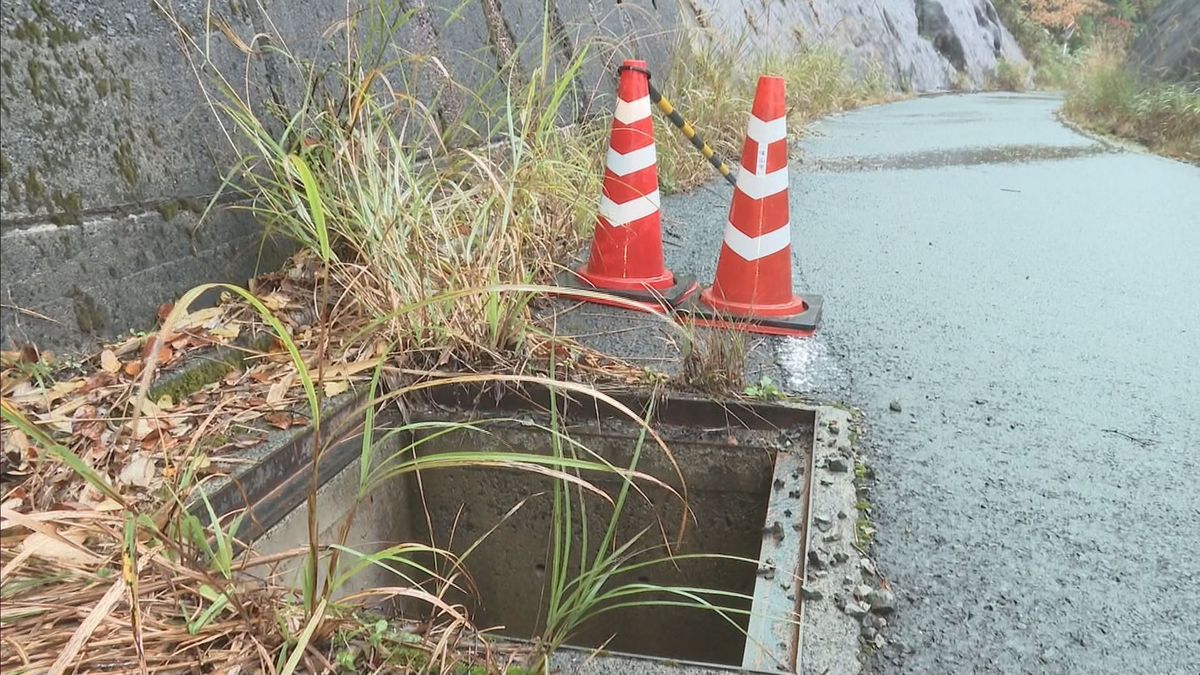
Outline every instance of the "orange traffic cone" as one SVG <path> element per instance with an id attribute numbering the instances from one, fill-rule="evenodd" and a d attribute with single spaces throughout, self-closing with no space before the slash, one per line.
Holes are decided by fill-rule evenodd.
<path id="1" fill-rule="evenodd" d="M 649 92 L 649 74 L 644 61 L 628 60 L 619 68 L 618 99 L 614 116 L 596 227 L 589 259 L 586 265 L 559 279 L 561 285 L 597 290 L 645 302 L 645 308 L 654 311 L 665 311 L 679 304 L 698 288 L 693 277 L 676 277 L 664 264 L 656 158 Z"/>
<path id="2" fill-rule="evenodd" d="M 764 76 L 759 79 L 724 238 L 713 286 L 703 290 L 698 301 L 691 303 L 689 310 L 701 323 L 767 334 L 806 336 L 815 332 L 821 309 L 820 297 L 814 296 L 800 297 L 793 292 L 790 224 L 789 220 L 785 81 L 780 77 Z"/>

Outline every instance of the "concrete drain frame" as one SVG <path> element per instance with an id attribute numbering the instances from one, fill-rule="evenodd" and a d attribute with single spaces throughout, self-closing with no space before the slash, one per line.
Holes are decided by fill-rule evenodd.
<path id="1" fill-rule="evenodd" d="M 815 446 L 821 408 L 785 402 L 717 401 L 672 392 L 657 399 L 651 424 L 670 448 L 687 487 L 688 508 L 694 517 L 676 553 L 723 553 L 759 560 L 758 565 L 689 560 L 639 582 L 732 590 L 754 597 L 748 618 L 735 631 L 723 617 L 697 609 L 661 608 L 612 611 L 613 620 L 588 624 L 572 644 L 557 657 L 566 672 L 799 672 L 803 651 L 803 585 L 806 573 Z M 502 520 L 500 527 L 472 552 L 465 565 L 477 590 L 478 603 L 465 599 L 479 628 L 504 625 L 501 636 L 528 639 L 538 619 L 549 531 L 549 496 L 528 500 L 515 517 L 503 518 L 516 501 L 549 490 L 549 479 L 509 470 L 437 469 L 397 478 L 371 494 L 359 510 L 346 545 L 364 551 L 401 541 L 421 541 L 455 548 L 445 537 L 452 530 L 459 549 Z M 310 429 L 275 436 L 250 453 L 256 460 L 207 492 L 217 514 L 247 513 L 239 536 L 263 555 L 306 545 L 306 497 L 311 480 Z M 435 387 L 421 404 L 409 404 L 403 416 L 392 407 L 376 416 L 376 428 L 385 429 L 416 422 L 447 421 L 480 423 L 487 433 L 458 432 L 417 445 L 422 454 L 465 449 L 519 448 L 527 453 L 550 436 L 536 425 L 545 423 L 550 393 L 540 385 L 499 387 Z M 625 466 L 637 436 L 637 425 L 599 401 L 556 394 L 565 433 L 620 466 Z M 318 506 L 323 541 L 330 541 L 350 509 L 357 486 L 361 436 L 353 435 L 334 444 L 322 454 Z M 646 500 L 623 512 L 621 532 L 653 522 L 676 523 L 683 510 L 660 488 L 651 488 Z M 351 394 L 328 404 L 324 429 L 353 429 L 362 399 Z M 677 487 L 675 468 L 648 445 L 638 469 Z M 395 584 L 395 577 L 373 572 L 356 579 L 344 592 Z M 648 400 L 646 393 L 607 392 L 634 412 L 644 412 Z M 384 456 L 411 449 L 419 435 L 400 435 Z"/>

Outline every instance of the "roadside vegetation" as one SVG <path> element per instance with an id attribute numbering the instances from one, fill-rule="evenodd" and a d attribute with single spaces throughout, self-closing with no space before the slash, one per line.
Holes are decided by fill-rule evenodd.
<path id="1" fill-rule="evenodd" d="M 1066 118 L 1085 128 L 1099 133 L 1133 140 L 1160 154 L 1200 163 L 1200 85 L 1142 82 L 1130 71 L 1125 58 L 1125 50 L 1121 44 L 1098 42 L 1082 54 L 1078 78 L 1069 89 L 1063 111 Z"/>
<path id="2" fill-rule="evenodd" d="M 1152 0 L 1072 0 L 1068 2 L 1041 0 L 997 0 L 995 5 L 1032 64 L 1037 88 L 1063 91 L 1066 96 L 1063 113 L 1068 120 L 1090 131 L 1139 142 L 1154 152 L 1193 162 L 1200 162 L 1200 83 L 1169 83 L 1148 81 L 1136 75 L 1127 62 L 1127 49 L 1158 2 Z M 997 74 L 997 87 L 1019 91 L 1012 73 L 1002 67 Z"/>
<path id="3" fill-rule="evenodd" d="M 751 106 L 758 74 L 767 73 L 783 77 L 787 84 L 790 132 L 800 134 L 806 122 L 826 114 L 880 102 L 894 95 L 881 70 L 857 74 L 842 56 L 819 45 L 794 53 L 761 56 L 753 68 L 745 68 L 744 46 L 738 42 L 727 44 L 714 36 L 704 42 L 709 48 L 700 48 L 697 40 L 684 36 L 675 43 L 672 62 L 666 76 L 655 80 L 672 102 L 699 131 L 721 158 L 734 167 L 739 160 L 746 129 L 746 118 Z M 686 190 L 713 179 L 712 169 L 662 116 L 655 116 L 655 122 L 660 178 L 664 190 L 668 192 Z"/>
<path id="4" fill-rule="evenodd" d="M 1020 92 L 1027 89 L 1031 80 L 1031 68 L 1024 64 L 1015 63 L 1007 60 L 1003 60 L 998 63 L 992 83 L 994 88 L 1006 91 Z"/>
<path id="5" fill-rule="evenodd" d="M 686 509 L 686 485 L 642 472 L 639 457 L 671 451 L 655 430 L 653 409 L 631 410 L 603 392 L 610 385 L 662 388 L 667 377 L 608 358 L 561 336 L 532 310 L 554 275 L 590 235 L 608 131 L 607 113 L 583 109 L 579 74 L 590 54 L 584 49 L 562 64 L 548 32 L 535 47 L 540 58 L 530 71 L 513 62 L 488 82 L 460 82 L 435 56 L 407 52 L 395 37 L 414 13 L 374 1 L 333 28 L 346 53 L 323 66 L 289 50 L 284 39 L 245 41 L 211 16 L 212 33 L 179 22 L 166 2 L 156 4 L 177 30 L 185 55 L 237 160 L 226 172 L 225 195 L 299 250 L 285 268 L 243 287 L 201 286 L 161 310 L 159 330 L 120 341 L 79 364 L 65 365 L 31 347 L 4 357 L 1 585 L 4 643 L 0 663 L 6 672 L 158 672 L 167 667 L 263 672 L 546 672 L 547 658 L 590 618 L 616 604 L 688 606 L 734 618 L 747 597 L 620 581 L 630 566 L 673 565 L 672 540 L 657 527 L 625 541 L 616 534 L 626 505 L 652 486 L 666 490 Z M 402 542 L 363 552 L 346 546 L 358 508 L 385 481 L 447 467 L 526 472 L 546 479 L 544 493 L 514 496 L 513 513 L 531 499 L 551 499 L 553 513 L 541 630 L 524 651 L 496 647 L 472 625 L 469 609 L 451 598 L 470 589 L 469 547 L 452 550 L 440 541 Z M 416 439 L 385 447 L 431 428 L 408 423 L 377 429 L 377 414 L 437 387 L 533 385 L 614 410 L 641 431 L 629 465 L 614 466 L 569 437 L 551 405 L 547 452 L 420 454 Z M 306 545 L 268 557 L 243 548 L 244 515 L 213 513 L 204 490 L 245 463 L 238 455 L 272 431 L 312 429 Z M 683 38 L 663 88 L 730 162 L 739 155 L 754 81 L 729 54 L 692 52 Z M 817 49 L 765 63 L 788 80 L 794 134 L 811 117 L 885 97 L 882 77 L 855 77 L 841 58 Z M 744 388 L 744 338 L 718 339 L 663 319 L 685 350 L 685 378 L 674 383 L 718 394 L 776 398 L 782 394 L 768 381 Z M 322 523 L 317 514 L 318 461 L 335 444 L 359 444 L 357 503 L 341 523 Z M 285 102 L 247 85 L 245 72 L 223 72 L 210 57 L 210 40 L 226 39 L 252 60 L 266 58 L 300 84 Z M 713 178 L 711 168 L 669 127 L 659 123 L 659 164 L 664 190 L 684 190 Z M 205 377 L 163 388 L 159 376 L 218 346 L 238 356 Z M 374 567 L 392 570 L 405 584 L 346 594 L 356 576 Z M 350 424 L 326 418 L 331 399 L 357 393 Z M 582 551 L 570 551 L 591 518 L 608 533 Z M 484 426 L 449 420 L 431 426 L 449 435 Z M 404 622 L 385 619 L 378 606 L 403 600 Z M 216 308 L 195 304 L 204 294 L 222 296 Z"/>

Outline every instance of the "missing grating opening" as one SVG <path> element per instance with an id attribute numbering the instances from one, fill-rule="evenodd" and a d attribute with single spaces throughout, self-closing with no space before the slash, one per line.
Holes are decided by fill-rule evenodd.
<path id="1" fill-rule="evenodd" d="M 658 402 L 654 426 L 671 448 L 675 464 L 648 442 L 637 469 L 678 488 L 681 471 L 692 518 L 679 539 L 682 502 L 665 487 L 645 486 L 645 498 L 631 499 L 619 524 L 617 541 L 624 543 L 645 530 L 641 543 L 659 548 L 646 556 L 661 555 L 664 533 L 678 554 L 700 553 L 729 555 L 775 565 L 729 560 L 702 559 L 644 568 L 611 580 L 607 587 L 633 583 L 713 589 L 754 598 L 723 603 L 744 612 L 728 619 L 711 612 L 681 607 L 637 607 L 602 612 L 568 640 L 567 644 L 649 656 L 777 671 L 780 665 L 793 669 L 798 639 L 795 597 L 806 535 L 801 517 L 782 531 L 778 524 L 784 498 L 797 515 L 811 448 L 813 412 L 775 404 L 727 405 L 679 396 Z M 447 599 L 466 605 L 476 626 L 493 634 L 522 640 L 535 639 L 544 628 L 548 586 L 555 566 L 549 552 L 552 518 L 551 480 L 513 469 L 430 469 L 398 479 L 381 490 L 368 512 L 358 514 L 350 544 L 353 549 L 404 541 L 431 543 L 460 554 L 495 527 L 465 560 L 464 593 Z M 443 396 L 429 408 L 413 411 L 408 421 L 476 421 L 477 428 L 438 435 L 435 429 L 419 432 L 398 444 L 397 451 L 419 440 L 421 455 L 465 451 L 550 452 L 545 391 L 506 392 L 499 398 L 475 391 Z M 570 438 L 618 466 L 627 466 L 639 432 L 637 425 L 589 402 L 564 405 L 562 423 Z M 591 557 L 612 513 L 599 497 L 589 496 L 588 552 Z M 332 508 L 320 507 L 323 527 L 333 528 L 341 510 L 335 487 L 345 474 L 357 474 L 357 465 L 351 461 L 325 484 Z M 266 537 L 274 547 L 298 544 L 281 524 Z M 612 475 L 592 478 L 606 492 L 614 495 L 623 481 Z M 578 573 L 583 537 L 575 531 L 569 568 Z M 634 411 L 643 411 L 646 400 L 633 395 L 620 399 Z M 400 425 L 398 418 L 380 426 Z M 396 580 L 375 579 L 380 586 Z"/>
<path id="2" fill-rule="evenodd" d="M 432 471 L 422 475 L 423 491 L 411 490 L 408 512 L 428 511 L 434 543 L 460 554 L 496 524 L 501 523 L 470 555 L 464 564 L 479 598 L 455 598 L 471 607 L 478 627 L 499 627 L 501 634 L 522 639 L 534 638 L 544 624 L 550 551 L 552 500 L 547 479 L 521 472 L 465 470 Z M 677 441 L 671 444 L 687 485 L 687 503 L 695 518 L 678 538 L 684 504 L 664 489 L 646 486 L 649 499 L 631 499 L 621 516 L 616 541 L 622 543 L 636 540 L 635 547 L 651 549 L 637 559 L 644 561 L 667 555 L 663 540 L 679 542 L 675 554 L 718 554 L 758 560 L 772 476 L 772 455 L 761 448 Z M 649 655 L 737 665 L 741 663 L 748 617 L 734 616 L 735 625 L 716 613 L 689 608 L 651 607 L 606 611 L 588 622 L 568 643 Z M 703 588 L 753 596 L 758 566 L 741 561 L 706 559 L 661 565 L 612 579 L 608 587 L 634 583 Z M 548 434 L 515 424 L 486 425 L 487 432 L 455 432 L 422 445 L 422 453 L 519 448 L 524 451 L 548 449 Z M 580 569 L 580 552 L 593 559 L 612 510 L 599 496 L 587 495 L 587 539 L 576 529 L 568 570 Z M 627 466 L 636 435 L 572 428 L 569 436 L 619 466 Z M 678 484 L 668 463 L 648 452 L 639 468 L 662 480 Z M 620 488 L 620 479 L 603 477 L 591 479 L 612 496 Z M 749 612 L 751 602 L 727 602 L 735 609 Z M 665 602 L 674 598 L 660 592 L 647 598 Z M 505 515 L 522 499 L 525 505 L 506 519 Z M 414 538 L 430 537 L 428 530 Z"/>

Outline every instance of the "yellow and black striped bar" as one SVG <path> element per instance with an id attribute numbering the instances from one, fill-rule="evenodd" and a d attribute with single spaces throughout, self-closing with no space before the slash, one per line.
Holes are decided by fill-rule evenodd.
<path id="1" fill-rule="evenodd" d="M 691 143 L 731 185 L 736 185 L 736 178 L 728 164 L 724 162 L 698 133 L 695 129 L 654 86 L 651 81 L 649 85 L 649 94 L 652 101 L 685 136 Z M 634 68 L 643 73 L 650 79 L 650 71 L 639 68 Z M 621 70 L 631 67 L 623 65 L 617 68 L 618 75 Z"/>
<path id="2" fill-rule="evenodd" d="M 736 185 L 736 178 L 729 167 L 702 138 L 695 129 L 654 86 L 650 83 L 649 92 L 652 101 L 684 135 L 691 143 L 731 185 Z"/>

